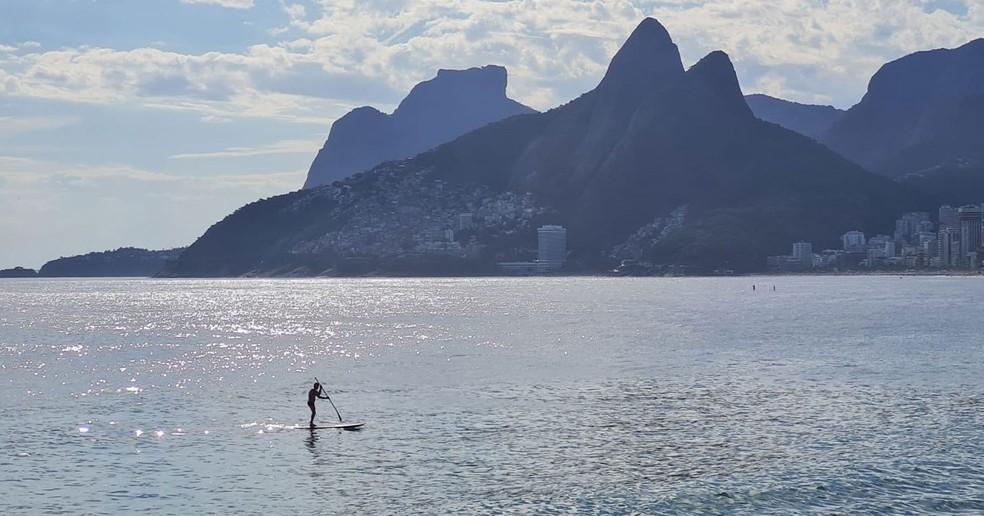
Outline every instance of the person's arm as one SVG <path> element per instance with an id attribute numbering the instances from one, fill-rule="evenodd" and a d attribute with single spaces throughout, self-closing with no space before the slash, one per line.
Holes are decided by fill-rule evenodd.
<path id="1" fill-rule="evenodd" d="M 318 392 L 317 397 L 321 399 L 327 399 L 330 398 L 326 395 L 321 395 L 325 393 L 323 393 L 323 387 L 319 387 L 319 391 Z"/>

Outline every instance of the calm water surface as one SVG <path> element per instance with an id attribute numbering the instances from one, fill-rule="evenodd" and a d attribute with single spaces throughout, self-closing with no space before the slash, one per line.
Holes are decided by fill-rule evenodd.
<path id="1" fill-rule="evenodd" d="M 300 514 L 317 513 L 416 514 L 528 512 L 537 513 L 984 513 L 984 280 L 976 278 L 908 277 L 761 277 L 708 279 L 643 279 L 119 280 L 0 280 L 0 513 L 203 513 Z M 315 375 L 324 380 L 344 419 L 368 422 L 361 432 L 297 430 L 307 419 L 305 395 Z M 327 423 L 336 417 L 329 404 L 321 402 L 318 419 Z"/>

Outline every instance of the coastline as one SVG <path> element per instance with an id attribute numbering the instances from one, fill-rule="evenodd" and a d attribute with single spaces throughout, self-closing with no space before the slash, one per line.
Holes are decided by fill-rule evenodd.
<path id="1" fill-rule="evenodd" d="M 328 278 L 351 279 L 359 278 L 372 279 L 394 279 L 485 278 L 489 279 L 494 278 L 712 278 L 745 277 L 749 278 L 762 277 L 840 277 L 853 276 L 862 277 L 885 276 L 938 277 L 984 277 L 984 272 L 966 271 L 841 271 L 839 272 L 758 272 L 727 274 L 638 274 L 586 273 L 565 273 L 535 275 L 473 274 L 474 275 L 436 274 L 364 274 L 356 275 L 252 274 L 236 276 L 44 276 L 0 278 L 0 280 L 52 280 L 59 279 L 68 280 L 91 279 L 153 279 L 176 280 L 214 279 L 324 279 Z"/>

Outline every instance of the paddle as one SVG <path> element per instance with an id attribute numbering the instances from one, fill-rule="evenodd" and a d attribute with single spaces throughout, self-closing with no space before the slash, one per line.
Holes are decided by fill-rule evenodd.
<path id="1" fill-rule="evenodd" d="M 339 412 L 333 403 L 329 395 L 328 396 L 326 392 L 325 395 L 335 411 L 339 421 L 341 423 L 343 422 L 342 418 Z M 320 381 L 316 376 L 315 378 L 316 382 L 319 384 L 319 388 L 323 394 L 324 392 L 324 388 Z"/>

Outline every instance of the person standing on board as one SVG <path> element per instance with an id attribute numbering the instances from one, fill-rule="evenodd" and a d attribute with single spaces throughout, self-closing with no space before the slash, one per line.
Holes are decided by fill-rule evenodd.
<path id="1" fill-rule="evenodd" d="M 311 412 L 309 427 L 314 429 L 315 425 L 314 420 L 316 413 L 315 403 L 316 399 L 327 399 L 328 395 L 322 396 L 322 388 L 320 383 L 317 382 L 313 384 L 313 388 L 309 390 L 307 404 Z"/>

